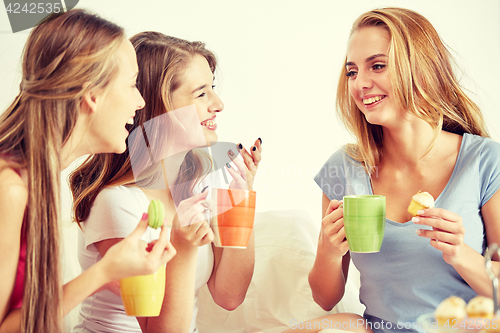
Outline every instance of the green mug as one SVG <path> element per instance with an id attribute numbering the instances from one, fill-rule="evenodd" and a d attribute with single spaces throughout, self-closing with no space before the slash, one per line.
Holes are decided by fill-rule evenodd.
<path id="1" fill-rule="evenodd" d="M 360 253 L 372 253 L 379 252 L 382 244 L 385 230 L 386 208 L 386 200 L 385 196 L 377 195 L 350 195 L 343 198 L 343 214 L 345 231 L 350 251 Z"/>

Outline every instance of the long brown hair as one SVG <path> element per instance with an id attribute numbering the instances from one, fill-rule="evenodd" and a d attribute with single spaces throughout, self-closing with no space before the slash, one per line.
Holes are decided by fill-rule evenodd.
<path id="1" fill-rule="evenodd" d="M 137 129 L 145 132 L 143 127 L 145 122 L 173 110 L 172 103 L 172 94 L 181 84 L 180 77 L 195 55 L 201 55 L 206 59 L 212 72 L 215 72 L 217 62 L 213 53 L 207 50 L 203 42 L 192 42 L 155 32 L 143 32 L 135 35 L 130 39 L 136 51 L 139 70 L 137 86 L 146 103 L 145 107 L 136 113 L 133 126 L 127 127 L 131 133 Z M 99 193 L 106 185 L 124 185 L 135 186 L 132 174 L 132 167 L 130 157 L 130 151 L 137 152 L 137 149 L 131 149 L 131 137 L 127 141 L 127 150 L 121 154 L 96 154 L 91 156 L 70 175 L 70 185 L 74 199 L 74 219 L 79 223 L 87 220 L 92 204 Z M 191 196 L 197 181 L 207 173 L 212 165 L 209 156 L 201 150 L 195 149 L 188 152 L 180 168 L 179 175 L 175 183 L 175 190 L 172 194 L 175 204 Z M 138 153 L 146 156 L 147 152 L 143 151 Z M 156 132 L 157 136 L 166 134 Z"/>
<path id="2" fill-rule="evenodd" d="M 381 27 L 387 30 L 390 36 L 388 60 L 388 68 L 395 97 L 400 107 L 411 114 L 419 117 L 431 125 L 434 130 L 434 142 L 441 130 L 461 134 L 468 133 L 484 136 L 488 136 L 482 115 L 478 107 L 464 92 L 453 72 L 453 58 L 432 25 L 425 17 L 411 10 L 399 8 L 383 8 L 364 13 L 353 24 L 351 35 L 360 28 L 374 26 Z M 369 124 L 349 93 L 347 71 L 344 64 L 341 72 L 337 93 L 337 113 L 349 132 L 357 137 L 357 144 L 348 145 L 347 152 L 350 157 L 364 164 L 367 172 L 371 174 L 380 161 L 383 142 L 382 126 Z"/>
<path id="3" fill-rule="evenodd" d="M 85 92 L 106 88 L 116 70 L 112 62 L 113 55 L 123 37 L 123 29 L 97 16 L 81 10 L 72 10 L 67 12 L 50 16 L 31 31 L 25 47 L 22 68 L 22 80 L 19 94 L 11 105 L 0 117 L 0 156 L 6 156 L 13 165 L 26 168 L 28 176 L 28 198 L 25 223 L 27 242 L 27 247 L 21 332 L 62 332 L 62 286 L 60 258 L 60 232 L 59 228 L 60 212 L 60 151 L 73 131 L 80 109 L 80 101 Z"/>

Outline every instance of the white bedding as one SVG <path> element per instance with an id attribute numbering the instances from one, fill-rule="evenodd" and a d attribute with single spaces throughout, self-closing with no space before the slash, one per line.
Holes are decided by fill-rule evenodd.
<path id="1" fill-rule="evenodd" d="M 200 307 L 198 317 L 198 327 L 201 333 L 237 333 L 262 331 L 266 333 L 282 332 L 292 324 L 328 314 L 324 311 L 313 301 L 311 292 L 308 282 L 308 274 L 314 262 L 319 232 L 320 221 L 312 221 L 308 213 L 304 210 L 258 212 L 257 213 L 254 227 L 256 259 L 254 274 L 245 301 L 234 312 L 229 312 L 217 306 L 213 301 L 206 287 L 202 289 L 200 297 Z M 342 312 L 354 312 L 361 315 L 363 308 L 358 299 L 359 274 L 355 269 L 350 271 L 350 276 L 344 298 L 331 313 Z"/>

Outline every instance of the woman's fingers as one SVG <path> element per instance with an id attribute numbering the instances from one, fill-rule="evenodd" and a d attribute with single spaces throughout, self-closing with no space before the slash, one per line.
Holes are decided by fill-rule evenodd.
<path id="1" fill-rule="evenodd" d="M 416 231 L 419 236 L 422 237 L 429 238 L 431 246 L 437 249 L 443 253 L 443 257 L 446 262 L 450 264 L 460 261 L 465 247 L 464 239 L 465 233 L 465 229 L 462 222 L 462 218 L 458 215 L 445 209 L 437 208 L 430 209 L 426 209 L 418 212 L 419 216 L 412 219 L 415 224 L 427 225 L 433 228 L 430 230 L 421 229 Z"/>
<path id="2" fill-rule="evenodd" d="M 449 233 L 441 230 L 428 230 L 420 229 L 419 231 L 418 229 L 418 234 L 422 237 L 424 237 L 441 242 L 447 243 L 451 245 L 459 245 L 463 242 L 463 238 L 456 234 Z"/>
<path id="3" fill-rule="evenodd" d="M 459 215 L 457 220 L 448 220 L 438 217 L 429 217 L 420 216 L 412 218 L 412 221 L 416 224 L 426 225 L 431 227 L 434 229 L 444 230 L 443 231 L 455 234 L 465 234 L 465 229 L 462 224 L 461 217 L 460 219 Z"/>
<path id="4" fill-rule="evenodd" d="M 231 174 L 233 177 L 234 178 L 233 174 L 236 173 L 242 178 L 246 181 L 246 174 L 247 168 L 244 162 L 238 158 L 237 157 L 232 160 L 232 161 L 236 167 L 236 169 L 232 167 L 231 168 L 231 164 L 226 164 L 227 169 Z"/>
<path id="5" fill-rule="evenodd" d="M 238 143 L 238 148 L 241 156 L 242 156 L 244 162 L 249 171 L 256 174 L 257 166 L 254 162 L 254 160 L 252 156 L 241 143 L 239 145 Z"/>
<path id="6" fill-rule="evenodd" d="M 202 204 L 207 203 L 206 199 L 209 193 L 207 185 L 202 191 L 202 192 L 180 202 L 180 203 L 176 209 L 180 225 L 182 227 L 188 226 L 194 223 L 199 222 L 205 220 L 203 213 L 206 208 Z"/>
<path id="7" fill-rule="evenodd" d="M 343 201 L 331 200 L 327 209 L 325 213 L 325 216 L 330 214 L 335 210 L 340 207 L 341 204 L 342 206 Z"/>
<path id="8" fill-rule="evenodd" d="M 165 264 L 168 260 L 174 256 L 176 252 L 174 247 L 172 245 L 169 240 L 169 233 L 166 227 L 162 226 L 159 238 L 157 239 L 152 247 L 151 251 L 149 253 L 150 255 L 160 257 L 161 263 Z"/>
<path id="9" fill-rule="evenodd" d="M 417 217 L 420 218 L 433 218 L 440 219 L 448 221 L 455 222 L 461 221 L 461 217 L 457 214 L 442 208 L 430 208 L 422 210 L 421 210 L 417 212 L 419 216 Z"/>
<path id="10" fill-rule="evenodd" d="M 199 201 L 202 201 L 206 199 L 208 195 L 209 191 L 208 190 L 208 186 L 206 186 L 201 193 L 196 194 L 191 197 L 180 202 L 177 208 L 177 211 L 181 211 L 188 210 L 188 209 Z"/>
<path id="11" fill-rule="evenodd" d="M 250 148 L 250 152 L 253 158 L 254 163 L 257 167 L 261 160 L 262 142 L 262 141 L 260 138 L 255 141 L 254 145 Z"/>
<path id="12" fill-rule="evenodd" d="M 343 211 L 342 207 L 339 208 L 342 202 L 332 203 L 332 201 L 327 209 L 327 212 L 330 211 L 330 213 L 325 215 L 325 216 L 322 221 L 322 224 L 325 226 L 329 224 L 335 223 L 335 222 L 343 217 Z M 335 208 L 331 210 L 332 207 L 336 207 Z"/>
<path id="13" fill-rule="evenodd" d="M 196 233 L 196 237 L 197 239 L 200 243 L 201 246 L 210 242 L 214 239 L 214 235 L 209 225 L 205 220 L 204 222 L 202 222 L 198 229 Z"/>
<path id="14" fill-rule="evenodd" d="M 140 221 L 134 230 L 127 238 L 131 240 L 132 241 L 137 241 L 140 239 L 147 229 L 148 225 L 148 214 L 144 213 L 142 216 Z"/>

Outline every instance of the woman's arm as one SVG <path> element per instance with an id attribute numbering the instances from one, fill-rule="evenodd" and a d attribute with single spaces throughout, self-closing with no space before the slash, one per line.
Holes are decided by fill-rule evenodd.
<path id="1" fill-rule="evenodd" d="M 212 245 L 214 256 L 214 268 L 208 283 L 209 290 L 215 302 L 224 309 L 231 311 L 237 308 L 244 300 L 253 275 L 255 259 L 254 240 L 253 232 L 246 249 L 218 248 Z"/>
<path id="2" fill-rule="evenodd" d="M 102 259 L 63 287 L 63 313 L 65 315 L 73 308 L 87 297 L 94 293 L 102 286 L 125 277 L 140 275 L 151 274 L 157 271 L 161 266 L 166 264 L 176 253 L 168 239 L 168 233 L 166 229 L 162 229 L 159 239 L 151 247 L 150 252 L 146 251 L 147 245 L 139 239 L 144 233 L 148 226 L 147 214 L 144 214 L 141 220 L 134 231 L 127 237 L 108 247 L 106 252 Z"/>
<path id="3" fill-rule="evenodd" d="M 0 332 L 19 332 L 21 323 L 20 309 L 13 310 L 9 310 L 12 292 L 14 287 L 19 259 L 20 249 L 21 232 L 28 195 L 27 188 L 19 175 L 9 168 L 5 168 L 0 174 L 0 213 L 0 254 L 0 282 Z"/>
<path id="4" fill-rule="evenodd" d="M 323 218 L 318 244 L 318 248 L 316 258 L 312 269 L 309 274 L 309 283 L 311 287 L 313 298 L 325 311 L 330 311 L 342 298 L 344 294 L 350 258 L 348 251 L 348 245 L 345 237 L 345 233 L 343 221 L 343 209 L 339 207 L 342 202 L 334 200 L 330 201 L 324 193 L 322 198 Z"/>
<path id="5" fill-rule="evenodd" d="M 117 289 L 111 290 L 119 295 L 119 285 L 118 280 L 114 282 L 107 277 L 105 273 L 105 268 L 101 262 L 99 261 L 81 274 L 63 286 L 63 315 L 66 316 L 69 312 L 86 298 L 94 293 L 103 289 L 109 289 L 107 288 L 100 288 L 106 285 L 106 287 L 113 285 L 118 287 Z M 121 240 L 117 239 L 114 243 L 118 243 Z M 104 253 L 100 255 L 104 255 Z"/>
<path id="6" fill-rule="evenodd" d="M 210 243 L 213 239 L 213 233 L 202 213 L 204 208 L 201 204 L 206 198 L 209 191 L 205 191 L 181 202 L 177 208 L 177 213 L 172 222 L 171 241 L 178 253 L 168 264 L 166 270 L 166 282 L 164 298 L 161 311 L 159 317 L 143 318 L 137 318 L 143 332 L 151 333 L 155 332 L 170 333 L 189 332 L 193 314 L 193 307 L 195 295 L 195 281 L 199 247 Z M 179 220 L 183 222 L 184 228 L 180 225 Z"/>
<path id="7" fill-rule="evenodd" d="M 207 284 L 210 292 L 215 302 L 224 309 L 231 311 L 237 308 L 244 300 L 253 275 L 255 260 L 254 235 L 253 232 L 245 249 L 218 248 L 212 245 L 214 256 L 214 268 Z M 237 169 L 232 168 L 226 168 L 233 178 L 233 180 L 230 185 L 230 189 L 247 189 L 252 191 L 254 179 L 257 172 L 259 163 L 261 162 L 262 140 L 258 138 L 248 152 L 240 143 L 237 148 L 242 157 L 242 161 L 237 158 L 232 151 L 228 151 L 228 155 L 232 160 Z"/>
<path id="8" fill-rule="evenodd" d="M 469 285 L 474 291 L 483 296 L 492 297 L 492 284 L 485 270 L 485 258 L 480 254 L 464 243 L 465 228 L 463 226 L 461 216 L 446 210 L 437 208 L 423 210 L 419 216 L 413 219 L 414 223 L 431 226 L 433 230 L 420 230 L 418 234 L 423 237 L 429 238 L 431 246 L 443 252 L 443 258 L 448 264 L 452 265 L 461 276 Z M 500 201 L 500 191 L 497 191 L 487 203 L 482 206 L 481 213 L 485 228 L 487 243 L 491 244 L 495 243 L 500 244 Z M 492 262 L 493 270 L 498 272 L 500 268 L 500 264 L 497 257 L 495 262 Z"/>

